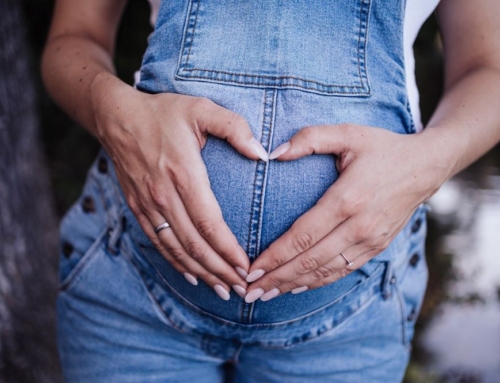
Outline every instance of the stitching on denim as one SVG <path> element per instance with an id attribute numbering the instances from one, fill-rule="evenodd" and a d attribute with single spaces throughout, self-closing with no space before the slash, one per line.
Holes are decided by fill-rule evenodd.
<path id="1" fill-rule="evenodd" d="M 155 311 L 157 310 L 161 320 L 163 321 L 166 326 L 172 327 L 178 331 L 182 333 L 186 333 L 186 331 L 174 322 L 165 312 L 162 307 L 157 298 L 150 289 L 149 285 L 147 280 L 151 279 L 142 269 L 137 263 L 137 261 L 134 256 L 129 253 L 129 251 L 132 252 L 131 245 L 127 244 L 124 248 L 122 252 L 126 261 L 130 264 L 137 275 L 141 286 L 144 290 L 149 299 L 154 307 Z M 155 281 L 151 282 L 155 284 Z"/>
<path id="2" fill-rule="evenodd" d="M 263 207 L 263 201 L 265 189 L 264 184 L 268 164 L 263 162 L 259 161 L 255 169 L 255 174 L 253 186 L 252 203 L 251 207 L 247 253 L 251 260 L 255 259 L 259 250 L 259 243 L 260 237 L 259 233 L 261 225 L 261 214 Z M 261 143 L 267 151 L 269 148 L 269 141 L 271 136 L 272 122 L 274 115 L 275 90 L 266 89 L 264 92 L 262 117 L 261 124 Z M 250 323 L 253 314 L 254 304 L 245 304 L 243 306 L 240 318 L 244 322 Z"/>
<path id="3" fill-rule="evenodd" d="M 256 257 L 260 252 L 260 248 L 262 225 L 264 208 L 265 204 L 265 198 L 267 182 L 267 178 L 269 169 L 269 161 L 264 163 L 262 187 L 259 216 L 258 221 L 259 222 L 257 232 Z M 272 143 L 273 137 L 276 114 L 277 90 L 274 90 L 272 94 L 272 100 L 270 104 L 271 112 L 268 123 L 268 130 L 267 145 L 264 146 L 267 152 L 269 152 Z"/>
<path id="4" fill-rule="evenodd" d="M 399 281 L 396 281 L 395 286 L 396 293 L 398 297 L 399 307 L 401 316 L 402 336 L 403 345 L 409 350 L 411 350 L 411 345 L 408 339 L 407 329 L 405 321 L 406 319 L 406 303 L 405 303 L 403 294 L 399 286 Z"/>
<path id="5" fill-rule="evenodd" d="M 320 94 L 337 95 L 357 95 L 370 96 L 370 89 L 368 89 L 364 92 L 353 92 L 341 90 L 341 89 L 350 86 L 327 86 L 336 89 L 330 90 L 323 90 L 316 87 L 308 87 L 300 85 L 288 84 L 283 85 L 263 84 L 232 80 L 220 80 L 216 78 L 207 76 L 184 76 L 177 74 L 175 76 L 177 80 L 193 81 L 193 79 L 204 80 L 218 84 L 235 84 L 264 89 L 266 88 L 271 89 L 281 89 L 279 90 L 292 89 L 305 90 Z M 239 76 L 244 77 L 245 75 Z M 358 87 L 361 88 L 365 87 Z"/>
<path id="6" fill-rule="evenodd" d="M 232 359 L 234 363 L 238 363 L 239 361 L 239 357 L 244 346 L 243 344 L 239 344 L 239 345 L 233 355 Z"/>
<path id="7" fill-rule="evenodd" d="M 357 54 L 358 62 L 358 72 L 362 85 L 364 80 L 366 81 L 366 86 L 368 94 L 370 92 L 370 88 L 368 83 L 368 79 L 366 71 L 366 59 L 367 45 L 369 25 L 369 12 L 371 4 L 370 0 L 367 1 L 361 0 L 360 11 L 360 26 L 358 38 L 358 56 Z M 362 34 L 363 36 L 363 42 L 362 49 L 360 49 Z M 362 66 L 363 72 L 361 69 Z"/>
<path id="8" fill-rule="evenodd" d="M 103 250 L 103 240 L 107 233 L 107 227 L 105 227 L 99 234 L 95 240 L 89 248 L 83 255 L 79 262 L 75 266 L 59 285 L 58 288 L 61 291 L 68 291 L 75 283 L 79 276 L 96 257 L 99 252 L 99 250 Z"/>
<path id="9" fill-rule="evenodd" d="M 351 289 L 344 294 L 333 301 L 315 310 L 300 317 L 291 320 L 273 323 L 255 324 L 251 324 L 252 328 L 261 329 L 282 327 L 295 324 L 297 322 L 306 320 L 313 315 L 326 310 L 336 304 L 340 304 L 351 296 L 356 290 L 365 286 L 373 277 L 369 277 L 357 284 Z M 165 287 L 181 299 L 180 304 L 184 304 L 201 316 L 206 317 L 220 324 L 232 327 L 243 327 L 245 324 L 234 322 L 218 317 L 199 308 L 187 300 L 174 289 L 170 285 L 159 271 L 146 260 L 150 266 L 157 280 L 152 280 L 153 283 L 159 283 L 158 280 L 162 281 L 159 285 L 163 288 Z M 367 299 L 363 301 L 359 307 L 364 306 L 377 293 L 377 286 L 380 290 L 380 284 L 372 282 L 368 287 L 370 291 Z M 266 343 L 262 344 L 269 348 L 282 348 L 287 346 L 273 346 Z M 149 279 L 154 278 L 154 277 L 141 272 L 140 274 Z M 160 304 L 159 307 L 165 316 L 169 317 Z M 196 328 L 191 328 L 191 330 L 199 333 Z M 143 266 L 136 265 L 141 271 Z M 159 298 L 154 297 L 155 301 Z"/>
<path id="10" fill-rule="evenodd" d="M 194 1 L 191 1 L 191 6 L 189 19 L 188 30 L 192 29 L 189 44 L 189 48 L 187 54 L 186 61 L 185 65 L 187 66 L 189 61 L 190 53 L 191 55 L 191 50 L 193 43 L 197 23 L 198 19 L 199 7 L 199 0 L 195 0 L 197 4 L 194 23 L 192 28 L 191 29 L 189 24 L 190 24 L 192 16 L 191 16 L 193 11 L 194 5 Z"/>
<path id="11" fill-rule="evenodd" d="M 247 247 L 246 251 L 250 256 L 252 261 L 252 255 L 250 255 L 251 246 L 252 238 L 251 236 L 252 232 L 253 208 L 256 197 L 256 190 L 257 176 L 258 172 L 257 171 L 259 162 L 256 163 L 254 176 L 252 197 L 251 201 L 250 216 L 248 228 L 248 234 Z M 261 128 L 265 124 L 265 111 L 263 111 L 262 116 L 260 123 Z M 266 105 L 267 93 L 264 89 L 263 96 L 263 100 L 262 102 L 264 106 Z"/>
<path id="12" fill-rule="evenodd" d="M 359 86 L 352 85 L 336 84 L 331 84 L 323 83 L 318 81 L 305 79 L 301 77 L 295 76 L 278 76 L 258 75 L 241 73 L 208 69 L 198 68 L 194 68 L 190 69 L 186 68 L 182 68 L 182 72 L 192 72 L 197 71 L 202 72 L 217 73 L 219 74 L 237 77 L 251 77 L 259 79 L 279 80 L 286 79 L 298 80 L 307 83 L 311 83 L 325 87 L 330 88 L 334 87 L 345 88 L 358 88 L 362 89 L 366 88 L 363 85 Z M 195 78 L 212 79 L 213 77 L 204 76 L 198 75 L 189 75 Z M 219 80 L 223 81 L 239 83 L 248 83 L 246 82 L 239 82 L 235 80 Z M 267 84 L 262 85 L 267 87 Z"/>
<path id="13" fill-rule="evenodd" d="M 345 326 L 347 322 L 357 316 L 362 314 L 377 296 L 377 289 L 372 287 L 371 288 L 371 293 L 366 299 L 362 301 L 357 305 L 356 309 L 351 312 L 347 315 L 344 315 L 337 318 L 331 323 L 329 327 L 322 331 L 318 332 L 314 335 L 305 338 L 288 340 L 280 345 L 267 344 L 263 343 L 262 347 L 269 349 L 287 349 L 296 345 L 306 342 L 315 340 L 322 337 L 330 335 L 333 331 L 342 331 L 341 326 Z"/>
<path id="14" fill-rule="evenodd" d="M 185 41 L 185 35 L 183 38 L 183 43 L 182 56 L 175 77 L 182 80 L 199 79 L 209 80 L 219 83 L 228 83 L 285 89 L 289 87 L 294 87 L 306 90 L 314 90 L 321 93 L 330 94 L 369 95 L 370 91 L 366 70 L 366 50 L 368 31 L 369 12 L 371 4 L 371 0 L 359 0 L 360 11 L 359 15 L 360 23 L 357 48 L 358 75 L 361 86 L 342 84 L 327 84 L 317 81 L 295 76 L 272 76 L 248 74 L 199 68 L 187 68 L 189 61 L 196 31 L 199 11 L 199 0 L 192 0 L 188 18 L 190 23 L 194 13 L 195 20 L 193 26 L 186 29 L 185 34 L 190 33 L 190 42 Z M 288 79 L 301 81 L 305 84 L 263 84 L 259 83 L 254 80 L 248 80 L 238 81 L 234 79 L 228 79 L 214 78 L 214 76 L 200 75 L 192 74 L 196 71 L 245 78 L 265 79 L 273 81 L 280 81 Z M 344 90 L 347 89 L 363 89 L 365 92 L 351 92 Z M 193 11 L 195 1 L 197 2 L 196 10 Z M 180 72 L 189 72 L 183 77 Z M 309 86 L 308 88 L 307 84 L 315 84 L 317 87 Z M 319 86 L 331 89 L 318 89 Z M 361 38 L 362 34 L 364 44 L 361 44 Z M 187 54 L 183 52 L 188 48 Z"/>

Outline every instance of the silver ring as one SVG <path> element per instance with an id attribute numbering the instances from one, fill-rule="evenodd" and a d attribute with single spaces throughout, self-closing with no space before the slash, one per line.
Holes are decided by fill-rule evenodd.
<path id="1" fill-rule="evenodd" d="M 353 262 L 348 260 L 346 256 L 341 252 L 340 254 L 344 259 L 347 263 L 347 266 L 351 267 L 352 265 L 353 267 Z"/>
<path id="2" fill-rule="evenodd" d="M 157 234 L 162 230 L 170 227 L 170 226 L 168 222 L 165 222 L 161 224 L 154 229 L 155 233 Z"/>

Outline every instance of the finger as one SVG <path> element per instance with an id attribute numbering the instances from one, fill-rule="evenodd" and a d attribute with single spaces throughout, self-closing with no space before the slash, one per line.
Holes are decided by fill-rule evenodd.
<path id="1" fill-rule="evenodd" d="M 227 300 L 229 297 L 230 286 L 206 269 L 200 264 L 192 259 L 186 252 L 176 237 L 174 232 L 168 228 L 162 230 L 155 234 L 154 228 L 167 221 L 158 213 L 154 213 L 150 219 L 145 215 L 141 215 L 138 220 L 146 234 L 152 241 L 156 248 L 173 267 L 178 271 L 183 274 L 187 281 L 194 285 L 198 285 L 198 278 L 201 278 L 208 286 L 212 287 L 221 298 Z M 234 285 L 233 287 L 239 296 L 244 296 L 245 290 L 242 286 Z"/>
<path id="2" fill-rule="evenodd" d="M 196 121 L 201 132 L 205 132 L 226 140 L 241 154 L 251 159 L 260 159 L 264 161 L 268 161 L 268 154 L 259 141 L 255 139 L 251 130 L 246 120 L 240 115 L 218 105 L 207 99 L 202 99 L 201 105 L 197 109 Z"/>
<path id="3" fill-rule="evenodd" d="M 200 264 L 207 270 L 231 286 L 235 285 L 239 285 L 246 288 L 246 283 L 236 271 L 233 264 L 233 267 L 215 251 L 200 234 L 199 229 L 193 223 L 181 198 L 173 186 L 165 186 L 164 191 L 165 195 L 162 199 L 163 201 L 157 200 L 157 209 L 166 218 L 170 225 L 170 227 L 188 255 L 194 260 Z M 245 258 L 248 263 L 248 259 L 245 253 Z M 234 239 L 235 243 L 239 246 L 235 238 Z M 167 181 L 164 185 L 168 185 Z"/>
<path id="4" fill-rule="evenodd" d="M 349 274 L 352 270 L 351 269 L 348 273 L 340 271 L 337 273 L 332 274 L 332 275 L 323 279 L 317 280 L 313 284 L 308 285 L 308 290 L 312 290 L 318 288 L 326 286 Z M 373 258 L 373 254 L 369 251 L 362 255 L 357 258 L 357 265 L 363 265 Z M 359 266 L 356 268 L 361 267 Z"/>
<path id="5" fill-rule="evenodd" d="M 138 222 L 145 233 L 165 259 L 192 284 L 197 284 L 197 278 L 200 277 L 207 285 L 211 286 L 222 299 L 229 300 L 229 285 L 242 297 L 245 295 L 247 284 L 239 275 L 234 275 L 232 279 L 227 283 L 215 273 L 213 269 L 208 269 L 188 255 L 184 248 L 180 243 L 177 238 L 174 231 L 169 228 L 155 234 L 154 228 L 165 222 L 171 223 L 175 221 L 175 226 L 177 226 L 176 220 L 165 219 L 168 215 L 159 213 L 153 206 L 158 202 L 163 205 L 167 203 L 164 195 L 155 195 L 156 201 L 152 200 L 148 202 L 141 201 L 137 196 L 141 195 L 151 197 L 150 190 L 148 190 L 147 183 L 139 184 L 131 184 L 122 181 L 121 184 L 125 194 L 127 202 Z M 222 263 L 225 268 L 221 274 L 228 273 L 229 275 L 236 274 L 219 256 L 215 254 L 214 267 L 217 267 L 218 263 Z M 167 192 L 169 187 L 164 187 Z M 176 195 L 175 190 L 171 195 Z M 181 222 L 178 227 L 182 227 Z"/>
<path id="6" fill-rule="evenodd" d="M 276 148 L 269 156 L 270 159 L 288 160 L 292 160 L 312 154 L 335 154 L 340 155 L 349 149 L 346 131 L 346 125 L 342 124 L 340 125 L 324 125 L 304 127 L 291 138 L 290 141 L 283 144 Z M 363 128 L 359 127 L 360 131 Z"/>
<path id="7" fill-rule="evenodd" d="M 217 254 L 233 267 L 241 269 L 247 272 L 250 266 L 247 254 L 239 244 L 236 238 L 225 222 L 219 204 L 211 190 L 205 166 L 192 166 L 190 170 L 190 175 L 186 172 L 175 181 L 180 198 L 180 202 L 189 216 L 192 223 L 198 232 Z"/>
<path id="8" fill-rule="evenodd" d="M 293 293 L 299 293 L 314 288 L 311 286 L 319 287 L 332 283 L 348 275 L 353 271 L 358 269 L 380 252 L 374 249 L 367 248 L 366 245 L 355 245 L 342 252 L 345 256 L 352 264 L 350 266 L 341 254 L 336 256 L 329 262 L 315 270 L 298 278 L 291 283 L 284 283 L 279 287 L 281 294 L 291 291 Z"/>
<path id="9" fill-rule="evenodd" d="M 260 255 L 252 265 L 250 269 L 250 273 L 246 281 L 253 282 L 261 276 L 288 262 L 300 254 L 308 250 L 327 235 L 348 217 L 348 211 L 344 208 L 342 199 L 337 196 L 343 191 L 343 184 L 340 179 L 334 186 L 330 187 L 312 208 L 297 219 L 288 231 L 275 241 L 263 252 Z"/>
<path id="10" fill-rule="evenodd" d="M 308 250 L 300 254 L 282 266 L 266 274 L 251 285 L 247 290 L 247 301 L 253 299 L 261 292 L 267 296 L 272 295 L 271 291 L 281 293 L 282 291 L 289 290 L 299 287 L 295 281 L 305 275 L 315 271 L 330 261 L 333 255 L 338 255 L 341 251 L 354 245 L 356 242 L 353 232 L 356 228 L 351 221 L 355 220 L 348 220 L 335 228 L 331 233 Z"/>

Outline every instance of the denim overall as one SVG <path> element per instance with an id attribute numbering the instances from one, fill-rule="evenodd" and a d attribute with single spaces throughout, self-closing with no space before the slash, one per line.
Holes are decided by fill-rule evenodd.
<path id="1" fill-rule="evenodd" d="M 269 301 L 249 304 L 232 292 L 230 301 L 222 301 L 211 288 L 200 281 L 197 287 L 190 284 L 154 248 L 127 206 L 109 157 L 102 150 L 91 169 L 81 198 L 66 215 L 61 228 L 61 290 L 59 296 L 60 349 L 65 375 L 72 381 L 117 381 L 158 381 L 145 379 L 144 362 L 153 369 L 168 366 L 174 372 L 162 381 L 186 381 L 191 372 L 193 382 L 212 382 L 220 378 L 220 370 L 194 370 L 187 357 L 166 361 L 152 351 L 152 344 L 165 345 L 196 359 L 215 358 L 217 366 L 226 361 L 235 362 L 237 381 L 283 381 L 400 382 L 408 359 L 414 323 L 420 308 L 427 279 L 424 251 L 426 206 L 419 207 L 411 219 L 385 251 L 347 277 L 322 288 L 295 295 L 285 294 Z M 204 97 L 243 116 L 268 153 L 308 125 L 351 123 L 379 127 L 401 134 L 415 133 L 406 90 L 403 51 L 404 1 L 349 0 L 321 1 L 287 1 L 184 0 L 163 2 L 142 65 L 138 90 L 150 93 L 168 92 Z M 202 152 L 212 189 L 230 228 L 252 261 L 290 227 L 294 221 L 311 208 L 338 177 L 334 155 L 312 155 L 293 161 L 252 161 L 237 153 L 226 141 L 210 136 Z M 92 353 L 102 349 L 111 360 L 118 353 L 141 349 L 126 365 L 138 375 L 112 375 Z M 254 370 L 254 364 L 275 372 L 282 368 L 290 373 L 260 375 Z M 70 331 L 80 340 L 67 339 Z M 173 364 L 183 370 L 176 374 Z M 116 366 L 125 367 L 117 358 Z"/>

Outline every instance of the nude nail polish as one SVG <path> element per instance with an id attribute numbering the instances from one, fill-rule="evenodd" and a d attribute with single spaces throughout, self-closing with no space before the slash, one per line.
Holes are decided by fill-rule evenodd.
<path id="1" fill-rule="evenodd" d="M 240 267 L 235 267 L 236 272 L 245 280 L 248 275 L 248 274 L 245 270 Z"/>
<path id="2" fill-rule="evenodd" d="M 292 290 L 291 291 L 292 294 L 298 294 L 303 292 L 309 289 L 309 287 L 307 286 L 301 286 L 303 287 L 299 287 Z"/>
<path id="3" fill-rule="evenodd" d="M 197 280 L 192 274 L 185 272 L 183 274 L 186 280 L 190 283 L 195 286 L 198 285 L 198 281 Z"/>
<path id="4" fill-rule="evenodd" d="M 253 282 L 260 278 L 265 274 L 265 270 L 261 269 L 257 269 L 252 272 L 247 276 L 246 281 L 250 283 L 251 282 Z"/>
<path id="5" fill-rule="evenodd" d="M 234 290 L 241 298 L 245 298 L 245 297 L 247 293 L 246 289 L 241 286 L 238 285 L 234 285 L 232 286 Z"/>
<path id="6" fill-rule="evenodd" d="M 245 300 L 246 303 L 251 303 L 255 301 L 261 297 L 265 292 L 262 288 L 257 288 L 246 295 Z"/>
<path id="7" fill-rule="evenodd" d="M 220 298 L 226 301 L 230 299 L 230 295 L 229 292 L 221 285 L 217 284 L 213 287 L 215 291 L 219 296 Z"/>
<path id="8" fill-rule="evenodd" d="M 254 138 L 252 138 L 251 143 L 252 147 L 253 147 L 255 152 L 259 157 L 262 160 L 266 162 L 269 160 L 268 155 L 261 143 Z"/>
<path id="9" fill-rule="evenodd" d="M 274 298 L 280 294 L 280 290 L 277 288 L 273 288 L 261 296 L 261 301 L 268 301 Z"/>
<path id="10" fill-rule="evenodd" d="M 287 142 L 279 146 L 273 151 L 271 152 L 269 156 L 269 160 L 272 160 L 280 156 L 284 153 L 289 150 L 291 146 L 290 142 Z"/>

